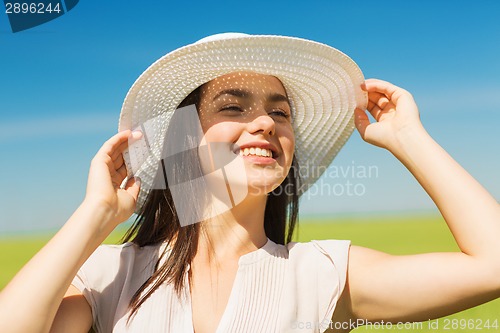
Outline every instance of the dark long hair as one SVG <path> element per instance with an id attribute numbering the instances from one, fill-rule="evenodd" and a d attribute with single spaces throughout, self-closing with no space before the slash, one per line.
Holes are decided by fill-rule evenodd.
<path id="1" fill-rule="evenodd" d="M 175 292 L 179 295 L 184 287 L 184 276 L 197 251 L 198 240 L 204 227 L 197 223 L 181 226 L 180 219 L 166 178 L 165 181 L 166 189 L 155 189 L 151 190 L 134 223 L 124 236 L 123 242 L 132 242 L 141 247 L 163 243 L 167 243 L 165 249 L 156 263 L 152 276 L 143 283 L 133 296 L 130 302 L 131 313 L 129 320 L 139 308 L 155 291 L 163 283 L 173 283 Z M 298 217 L 299 182 L 298 165 L 294 156 L 290 171 L 284 181 L 273 192 L 269 193 L 266 204 L 264 219 L 264 228 L 267 237 L 277 244 L 285 245 L 291 241 Z M 181 163 L 173 167 L 178 170 L 177 174 L 190 173 L 199 173 L 199 165 L 185 158 Z M 202 86 L 200 86 L 182 101 L 178 108 L 194 104 L 199 111 L 200 98 Z M 167 133 L 178 131 L 178 124 L 172 125 L 175 121 L 171 121 Z M 193 188 L 187 195 L 196 195 L 196 189 Z M 195 202 L 192 196 L 188 202 Z M 165 262 L 160 266 L 161 261 Z"/>

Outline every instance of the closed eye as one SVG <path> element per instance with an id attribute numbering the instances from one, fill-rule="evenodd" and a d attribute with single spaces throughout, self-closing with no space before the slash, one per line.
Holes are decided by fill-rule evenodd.
<path id="1" fill-rule="evenodd" d="M 220 111 L 235 111 L 242 112 L 243 110 L 239 105 L 235 104 L 229 104 L 231 105 L 226 105 L 221 108 Z"/>
<path id="2" fill-rule="evenodd" d="M 282 117 L 287 119 L 291 116 L 288 113 L 280 109 L 275 109 L 268 114 L 273 115 L 280 117 Z"/>

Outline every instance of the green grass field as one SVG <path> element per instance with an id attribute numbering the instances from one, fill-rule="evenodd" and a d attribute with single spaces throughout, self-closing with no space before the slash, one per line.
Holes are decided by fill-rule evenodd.
<path id="1" fill-rule="evenodd" d="M 351 239 L 353 244 L 364 246 L 394 254 L 410 254 L 437 251 L 457 251 L 458 249 L 444 222 L 440 217 L 431 216 L 399 217 L 395 216 L 366 219 L 362 218 L 345 218 L 337 219 L 333 222 L 318 219 L 299 222 L 300 226 L 295 241 L 308 241 L 312 239 Z M 407 324 L 401 327 L 385 327 L 369 326 L 357 328 L 354 332 L 369 331 L 386 332 L 390 331 L 399 332 L 434 332 L 438 333 L 453 332 L 473 332 L 479 330 L 483 332 L 500 332 L 500 299 L 451 316 L 428 322 Z M 4 287 L 15 274 L 47 241 L 51 235 L 41 235 L 37 236 L 21 236 L 0 239 L 0 289 Z M 107 239 L 105 243 L 118 243 L 123 232 L 117 231 Z M 498 327 L 493 327 L 496 321 Z"/>

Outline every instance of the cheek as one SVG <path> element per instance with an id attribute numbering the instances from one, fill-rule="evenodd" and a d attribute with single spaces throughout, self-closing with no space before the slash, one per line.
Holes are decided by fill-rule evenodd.
<path id="1" fill-rule="evenodd" d="M 295 138 L 294 133 L 292 128 L 290 127 L 291 128 L 286 128 L 281 131 L 279 135 L 280 139 L 280 143 L 284 152 L 285 152 L 286 157 L 291 160 L 293 157 L 294 150 L 295 146 Z"/>
<path id="2" fill-rule="evenodd" d="M 204 139 L 208 142 L 225 142 L 232 143 L 237 141 L 241 133 L 241 129 L 238 123 L 230 122 L 222 122 L 216 123 L 211 125 L 210 127 L 206 129 L 204 135 Z"/>
<path id="3" fill-rule="evenodd" d="M 220 122 L 212 125 L 206 130 L 200 143 L 198 152 L 202 169 L 205 174 L 213 172 L 220 168 L 225 166 L 233 160 L 234 160 L 235 156 L 232 150 L 233 148 L 233 143 L 236 142 L 239 137 L 239 124 L 230 122 Z"/>

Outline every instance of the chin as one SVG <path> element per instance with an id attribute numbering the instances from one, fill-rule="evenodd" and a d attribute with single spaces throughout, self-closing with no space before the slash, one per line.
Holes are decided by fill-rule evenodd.
<path id="1" fill-rule="evenodd" d="M 266 195 L 271 192 L 278 187 L 282 183 L 280 182 L 253 182 L 249 180 L 248 187 L 248 194 L 251 195 L 257 196 L 262 195 Z"/>

